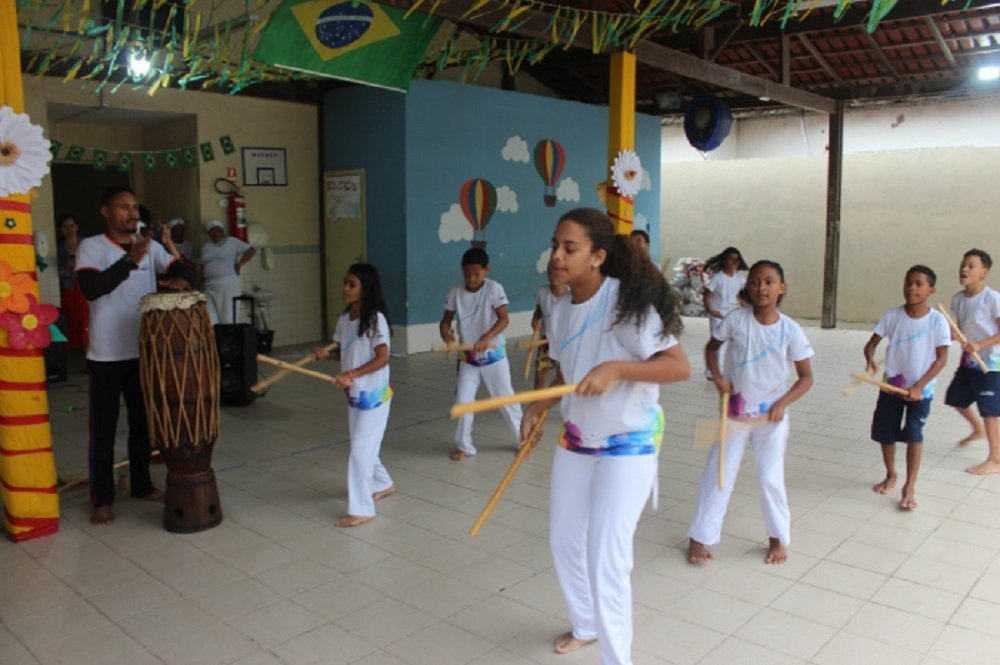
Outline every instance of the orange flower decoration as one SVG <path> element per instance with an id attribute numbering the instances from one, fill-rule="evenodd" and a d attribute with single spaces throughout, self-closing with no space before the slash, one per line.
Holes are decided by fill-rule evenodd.
<path id="1" fill-rule="evenodd" d="M 43 349 L 51 345 L 51 334 L 48 326 L 58 318 L 58 311 L 55 306 L 48 304 L 40 304 L 35 300 L 34 296 L 29 294 L 26 298 L 29 304 L 26 313 L 3 312 L 0 316 L 0 327 L 8 332 L 8 342 L 11 348 L 22 350 L 30 345 L 37 349 Z"/>
<path id="2" fill-rule="evenodd" d="M 9 311 L 17 313 L 25 313 L 29 307 L 28 296 L 33 287 L 33 280 L 27 274 L 15 274 L 11 267 L 7 262 L 0 260 L 0 314 Z"/>

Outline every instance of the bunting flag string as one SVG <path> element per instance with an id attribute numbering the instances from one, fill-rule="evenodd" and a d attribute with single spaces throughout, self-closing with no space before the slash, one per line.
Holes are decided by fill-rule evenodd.
<path id="1" fill-rule="evenodd" d="M 98 171 L 104 171 L 110 168 L 120 171 L 130 171 L 136 162 L 141 163 L 145 171 L 157 171 L 161 166 L 172 170 L 197 166 L 200 160 L 205 163 L 215 161 L 215 152 L 211 141 L 203 142 L 197 145 L 158 150 L 139 150 L 123 151 L 56 141 L 50 141 L 50 150 L 53 160 L 61 160 L 75 162 L 85 162 L 89 160 L 91 167 Z M 220 147 L 225 155 L 232 154 L 237 149 L 228 134 L 217 138 Z"/>
<path id="2" fill-rule="evenodd" d="M 24 70 L 32 74 L 61 76 L 65 82 L 94 82 L 95 90 L 125 86 L 147 90 L 150 96 L 163 86 L 221 88 L 233 94 L 249 86 L 266 81 L 289 81 L 319 78 L 316 73 L 268 65 L 253 55 L 267 33 L 268 22 L 258 17 L 268 16 L 273 0 L 245 0 L 233 15 L 222 16 L 221 3 L 167 3 L 163 0 L 101 0 L 97 3 L 42 0 L 17 0 L 17 16 L 26 60 Z M 482 71 L 489 62 L 502 61 L 515 68 L 540 60 L 556 48 L 568 49 L 580 40 L 596 54 L 633 47 L 640 40 L 662 33 L 702 27 L 743 5 L 731 0 L 634 0 L 628 13 L 579 8 L 554 0 L 472 0 L 460 20 L 489 19 L 494 22 L 476 47 L 460 47 L 451 39 L 425 53 L 418 72 L 429 76 L 434 68 L 461 67 L 466 73 Z M 754 28 L 775 20 L 783 27 L 807 17 L 818 7 L 818 0 L 756 0 L 747 7 L 749 25 Z M 899 0 L 864 0 L 866 27 L 870 33 L 899 4 Z M 411 0 L 404 16 L 418 12 L 434 17 L 442 1 Z M 127 59 L 132 55 L 146 55 L 151 66 L 148 73 L 140 75 L 128 73 Z M 839 21 L 858 0 L 839 0 L 833 9 L 832 21 Z M 529 23 L 541 27 L 540 35 L 529 39 L 519 38 L 513 33 Z M 940 0 L 941 4 L 967 4 L 967 0 Z M 364 0 L 365 5 L 380 6 L 375 0 Z M 361 0 L 343 0 L 357 5 Z"/>

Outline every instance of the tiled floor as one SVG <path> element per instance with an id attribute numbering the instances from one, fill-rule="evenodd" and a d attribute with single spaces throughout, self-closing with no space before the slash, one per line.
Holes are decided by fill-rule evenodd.
<path id="1" fill-rule="evenodd" d="M 459 464 L 448 460 L 454 423 L 448 419 L 455 365 L 437 353 L 393 360 L 396 394 L 382 455 L 400 491 L 381 503 L 374 523 L 339 531 L 332 521 L 345 511 L 346 409 L 341 394 L 308 377 L 289 377 L 250 407 L 223 409 L 223 435 L 213 455 L 226 519 L 218 528 L 187 536 L 164 531 L 160 505 L 123 499 L 116 506 L 117 521 L 111 527 L 90 527 L 85 489 L 65 493 L 59 534 L 19 545 L 0 540 L 0 665 L 47 663 L 127 664 L 289 663 L 455 665 L 596 664 L 596 648 L 556 657 L 550 639 L 568 625 L 546 547 L 547 485 L 555 425 L 550 425 L 541 449 L 528 460 L 478 539 L 467 532 L 513 457 L 498 414 L 477 417 L 478 458 Z M 635 663 L 719 664 L 995 663 L 1000 661 L 1000 477 L 977 478 L 962 470 L 985 457 L 983 442 L 961 451 L 953 445 L 965 433 L 962 420 L 937 400 L 929 423 L 916 512 L 904 513 L 895 508 L 897 496 L 878 496 L 869 489 L 882 472 L 878 448 L 866 439 L 875 390 L 863 385 L 850 399 L 841 394 L 850 372 L 861 368 L 865 331 L 807 329 L 815 348 L 816 387 L 794 408 L 786 473 L 794 519 L 789 563 L 780 567 L 763 565 L 763 531 L 751 461 L 740 476 L 715 563 L 697 568 L 684 562 L 685 534 L 706 452 L 693 443 L 710 429 L 716 401 L 713 389 L 701 377 L 663 390 L 668 435 L 661 455 L 659 511 L 646 511 L 635 542 Z M 74 478 L 85 468 L 86 377 L 75 373 L 68 384 L 53 384 L 51 412 L 61 477 Z M 683 343 L 699 377 L 706 321 L 691 318 Z M 513 353 L 515 375 L 523 368 L 523 352 Z M 947 383 L 957 356 L 955 351 L 941 383 Z M 301 350 L 284 349 L 279 355 L 295 359 Z"/>

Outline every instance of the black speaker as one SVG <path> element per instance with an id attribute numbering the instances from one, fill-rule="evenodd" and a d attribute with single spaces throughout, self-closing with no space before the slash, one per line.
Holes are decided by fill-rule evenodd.
<path id="1" fill-rule="evenodd" d="M 220 403 L 229 406 L 244 406 L 253 402 L 257 395 L 250 389 L 257 382 L 257 331 L 249 324 L 218 324 L 214 327 L 221 368 L 220 393 Z"/>

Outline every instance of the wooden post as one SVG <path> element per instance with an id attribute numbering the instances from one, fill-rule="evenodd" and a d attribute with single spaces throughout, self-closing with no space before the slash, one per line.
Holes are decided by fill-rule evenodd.
<path id="1" fill-rule="evenodd" d="M 839 265 L 839 252 L 841 221 L 841 197 L 843 154 L 843 101 L 837 100 L 836 111 L 829 116 L 829 131 L 827 201 L 822 318 L 821 324 L 823 328 L 836 328 L 836 305 Z"/>
<path id="2" fill-rule="evenodd" d="M 614 223 L 617 233 L 627 235 L 633 230 L 634 212 L 633 198 L 622 196 L 610 182 L 610 168 L 619 152 L 626 149 L 634 151 L 635 139 L 635 86 L 636 64 L 635 54 L 630 52 L 611 53 L 610 72 L 609 122 L 608 141 L 608 169 L 605 174 L 608 183 L 606 201 L 608 214 Z"/>

